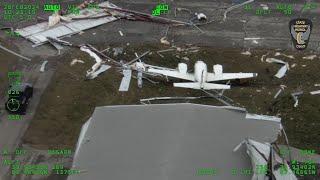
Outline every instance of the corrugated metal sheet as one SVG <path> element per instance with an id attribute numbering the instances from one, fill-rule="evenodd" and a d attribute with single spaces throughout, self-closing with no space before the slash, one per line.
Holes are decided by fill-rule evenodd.
<path id="1" fill-rule="evenodd" d="M 44 22 L 34 25 L 26 27 L 22 29 L 18 29 L 14 32 L 18 33 L 23 37 L 33 42 L 36 46 L 44 43 L 48 41 L 46 37 L 50 37 L 57 38 L 78 33 L 78 32 L 92 28 L 110 22 L 117 20 L 118 19 L 114 17 L 110 16 L 96 19 L 90 19 L 73 21 L 69 23 L 61 23 L 61 21 L 58 25 L 48 28 L 48 23 Z M 108 15 L 101 9 L 94 10 L 90 9 L 85 9 L 80 11 L 80 15 L 76 16 L 72 14 L 65 17 L 76 18 L 74 17 L 80 18 L 85 16 L 94 17 Z M 109 4 L 106 2 L 99 4 L 101 6 L 105 6 Z"/>

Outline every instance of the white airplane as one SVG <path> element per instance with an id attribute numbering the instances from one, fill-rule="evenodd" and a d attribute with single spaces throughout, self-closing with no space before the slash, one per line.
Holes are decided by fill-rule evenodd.
<path id="1" fill-rule="evenodd" d="M 195 89 L 202 89 L 206 90 L 215 89 L 230 89 L 230 85 L 220 84 L 208 83 L 210 82 L 226 80 L 237 79 L 249 78 L 256 77 L 258 73 L 223 73 L 222 65 L 217 64 L 213 66 L 213 73 L 209 73 L 207 70 L 207 65 L 202 61 L 197 61 L 194 66 L 194 73 L 187 73 L 187 64 L 183 63 L 179 63 L 177 69 L 171 69 L 154 66 L 150 66 L 145 70 L 150 73 L 160 74 L 165 76 L 177 78 L 191 81 L 195 82 L 173 83 L 174 87 L 190 88 Z"/>

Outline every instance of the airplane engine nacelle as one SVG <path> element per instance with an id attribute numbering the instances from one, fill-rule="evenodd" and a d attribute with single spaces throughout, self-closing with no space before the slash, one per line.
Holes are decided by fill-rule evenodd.
<path id="1" fill-rule="evenodd" d="M 183 63 L 179 63 L 178 66 L 178 71 L 181 73 L 187 73 L 188 68 L 187 65 L 188 64 Z"/>
<path id="2" fill-rule="evenodd" d="M 218 75 L 223 73 L 223 70 L 222 65 L 218 64 L 213 66 L 213 70 L 214 74 Z"/>

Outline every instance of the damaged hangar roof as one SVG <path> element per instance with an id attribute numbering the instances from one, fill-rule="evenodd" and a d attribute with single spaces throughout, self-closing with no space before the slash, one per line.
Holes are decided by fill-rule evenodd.
<path id="1" fill-rule="evenodd" d="M 250 159 L 243 148 L 233 153 L 234 148 L 247 137 L 262 142 L 274 142 L 281 128 L 280 119 L 263 117 L 248 116 L 246 110 L 241 108 L 203 105 L 185 103 L 180 104 L 137 105 L 128 105 L 97 107 L 92 116 L 82 128 L 73 162 L 73 169 L 85 170 L 81 173 L 69 176 L 69 180 L 105 179 L 120 180 L 126 179 L 139 180 L 161 180 L 166 179 L 170 180 L 205 179 L 251 179 L 251 175 L 240 175 L 236 176 L 231 174 L 232 168 L 240 169 L 245 168 L 251 169 Z M 218 172 L 213 176 L 197 176 L 197 170 L 202 168 L 214 168 Z"/>

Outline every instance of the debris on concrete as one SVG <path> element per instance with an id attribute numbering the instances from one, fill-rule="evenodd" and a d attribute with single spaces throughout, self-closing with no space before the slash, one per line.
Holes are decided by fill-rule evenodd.
<path id="1" fill-rule="evenodd" d="M 170 43 L 167 39 L 166 37 L 162 37 L 160 40 L 161 43 L 166 45 L 170 45 Z"/>
<path id="2" fill-rule="evenodd" d="M 318 91 L 311 91 L 310 93 L 311 95 L 315 95 L 320 94 L 320 90 L 316 90 Z"/>
<path id="3" fill-rule="evenodd" d="M 313 59 L 317 58 L 317 55 L 311 55 L 303 57 L 303 59 L 309 60 L 313 60 Z"/>
<path id="4" fill-rule="evenodd" d="M 283 61 L 278 59 L 272 58 L 268 58 L 267 57 L 266 62 L 270 63 L 274 63 L 283 64 L 283 65 L 274 76 L 280 79 L 280 78 L 284 77 L 287 71 L 288 69 L 289 71 L 289 63 Z"/>
<path id="5" fill-rule="evenodd" d="M 48 62 L 46 59 L 42 64 L 40 68 L 40 72 L 44 72 L 45 71 L 45 67 Z"/>
<path id="6" fill-rule="evenodd" d="M 21 55 L 13 51 L 6 48 L 1 45 L 0 44 L 0 48 L 3 50 L 5 50 L 5 51 L 10 53 L 23 59 L 29 61 L 31 61 L 31 59 Z"/>
<path id="7" fill-rule="evenodd" d="M 83 61 L 78 59 L 74 59 L 70 62 L 70 66 L 72 66 L 76 64 L 77 63 L 82 63 L 82 64 L 86 62 Z"/>
<path id="8" fill-rule="evenodd" d="M 119 31 L 120 36 L 124 36 L 125 35 L 121 32 L 123 31 Z"/>
<path id="9" fill-rule="evenodd" d="M 281 93 L 285 90 L 283 89 L 287 87 L 284 85 L 280 85 L 280 87 L 279 91 L 275 94 L 274 99 L 276 99 L 280 94 Z"/>
<path id="10" fill-rule="evenodd" d="M 298 99 L 298 95 L 299 96 L 303 94 L 303 91 L 299 91 L 299 92 L 292 93 L 291 95 L 293 98 L 295 102 L 294 107 L 297 107 L 298 105 L 298 101 L 299 103 Z"/>
<path id="11" fill-rule="evenodd" d="M 277 56 L 275 57 L 279 56 L 283 56 L 291 59 L 295 59 L 293 55 L 288 55 L 278 52 L 276 52 L 274 56 Z"/>
<path id="12" fill-rule="evenodd" d="M 244 51 L 246 52 L 241 52 L 242 55 L 248 55 L 248 56 L 252 55 L 252 53 L 248 51 Z"/>
<path id="13" fill-rule="evenodd" d="M 117 47 L 112 49 L 113 51 L 113 56 L 117 56 L 123 53 L 123 48 L 121 47 Z"/>
<path id="14" fill-rule="evenodd" d="M 223 21 L 225 21 L 227 17 L 227 13 L 233 10 L 234 9 L 238 8 L 247 4 L 254 2 L 254 0 L 249 0 L 247 1 L 246 1 L 240 4 L 238 4 L 228 8 L 224 13 L 224 16 Z"/>

